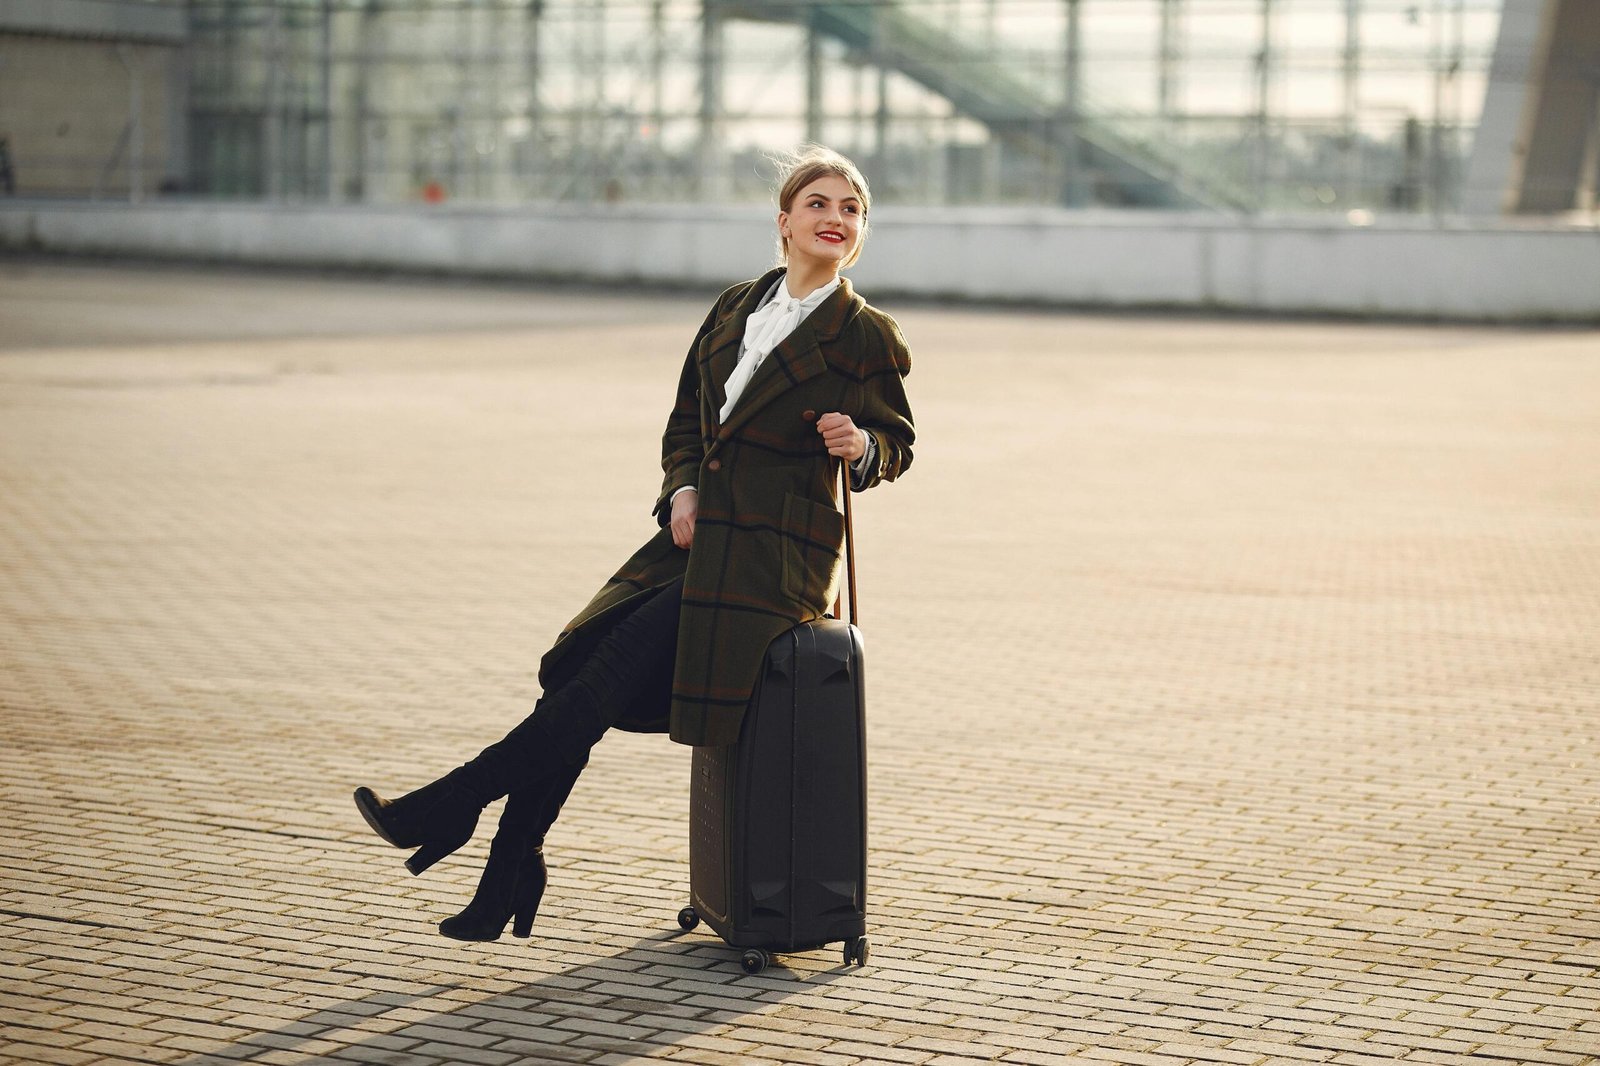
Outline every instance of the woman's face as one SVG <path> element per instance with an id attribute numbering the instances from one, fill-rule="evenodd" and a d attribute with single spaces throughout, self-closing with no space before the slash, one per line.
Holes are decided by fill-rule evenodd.
<path id="1" fill-rule="evenodd" d="M 791 266 L 807 265 L 796 261 L 810 259 L 835 271 L 852 255 L 862 239 L 863 210 L 861 202 L 850 183 L 842 176 L 830 173 L 821 176 L 804 186 L 787 209 L 778 214 L 779 232 L 788 234 L 788 255 Z"/>

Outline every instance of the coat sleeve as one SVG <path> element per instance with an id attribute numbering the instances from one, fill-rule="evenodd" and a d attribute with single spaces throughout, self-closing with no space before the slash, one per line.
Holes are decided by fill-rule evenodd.
<path id="1" fill-rule="evenodd" d="M 875 350 L 866 360 L 859 416 L 853 420 L 873 438 L 875 461 L 863 473 L 852 473 L 852 488 L 858 492 L 897 478 L 911 465 L 915 438 L 913 419 L 903 384 L 912 367 L 909 348 L 896 322 L 880 311 L 870 329 L 876 340 Z"/>
<path id="2" fill-rule="evenodd" d="M 717 323 L 720 310 L 728 293 L 724 293 L 714 304 L 690 346 L 683 365 L 673 406 L 668 418 L 662 441 L 663 485 L 652 512 L 659 526 L 667 526 L 671 517 L 670 499 L 679 488 L 694 485 L 705 447 L 701 434 L 698 357 L 700 345 Z"/>

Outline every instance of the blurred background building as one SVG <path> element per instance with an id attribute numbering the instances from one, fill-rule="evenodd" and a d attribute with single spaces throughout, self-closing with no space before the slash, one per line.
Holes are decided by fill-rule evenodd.
<path id="1" fill-rule="evenodd" d="M 1295 218 L 1365 226 L 1375 218 L 1443 225 L 1447 219 L 1524 215 L 1592 227 L 1600 166 L 1600 0 L 655 0 L 5 0 L 0 5 L 0 194 L 40 201 L 511 208 L 558 211 L 605 206 L 747 204 L 770 198 L 771 154 L 814 139 L 860 161 L 882 206 L 1168 213 L 1223 219 Z M 37 212 L 0 244 L 45 232 Z M 213 253 L 234 238 L 221 236 L 194 251 Z"/>
<path id="2" fill-rule="evenodd" d="M 862 162 L 884 204 L 1014 203 L 1288 211 L 1457 211 L 1471 202 L 1468 163 L 1501 27 L 1501 0 L 745 0 L 7 0 L 0 22 L 0 127 L 17 193 L 80 196 L 184 195 L 388 203 L 444 199 L 476 202 L 753 200 L 767 196 L 768 153 L 811 139 L 834 145 Z M 1593 208 L 1594 105 L 1573 101 L 1569 139 L 1591 158 L 1565 209 Z M 1510 55 L 1527 71 L 1537 30 Z M 1589 54 L 1588 91 L 1593 96 L 1597 58 Z M 1574 16 L 1599 4 L 1568 0 Z"/>

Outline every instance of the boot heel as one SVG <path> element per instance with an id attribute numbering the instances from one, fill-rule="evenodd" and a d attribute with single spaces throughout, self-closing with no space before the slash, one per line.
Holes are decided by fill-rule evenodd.
<path id="1" fill-rule="evenodd" d="M 414 876 L 420 875 L 444 858 L 453 853 L 460 846 L 453 842 L 432 842 L 423 846 L 405 861 L 405 866 Z"/>
<path id="2" fill-rule="evenodd" d="M 531 929 L 548 882 L 548 871 L 544 858 L 542 845 L 529 848 L 521 864 L 516 889 L 512 931 L 513 936 L 526 939 L 531 936 Z"/>

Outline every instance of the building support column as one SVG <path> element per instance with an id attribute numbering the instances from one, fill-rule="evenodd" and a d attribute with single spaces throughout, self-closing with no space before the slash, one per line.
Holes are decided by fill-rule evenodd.
<path id="1" fill-rule="evenodd" d="M 333 66 L 332 53 L 333 17 L 332 0 L 321 0 L 319 14 L 319 50 L 318 54 L 320 127 L 318 142 L 318 198 L 324 202 L 332 201 L 334 188 L 332 70 Z"/>
<path id="2" fill-rule="evenodd" d="M 876 99 L 877 103 L 874 120 L 874 168 L 876 172 L 873 176 L 873 180 L 888 183 L 891 114 L 888 96 L 889 92 L 889 72 L 887 67 L 881 63 L 876 67 L 877 83 Z"/>
<path id="3" fill-rule="evenodd" d="M 712 201 L 724 198 L 727 186 L 727 170 L 724 157 L 723 128 L 723 84 L 725 53 L 725 24 L 717 0 L 703 0 L 701 21 L 700 84 L 699 186 L 702 199 Z"/>
<path id="4" fill-rule="evenodd" d="M 526 196 L 535 197 L 548 192 L 547 184 L 542 184 L 545 154 L 543 141 L 545 134 L 544 129 L 541 90 L 541 55 L 543 0 L 527 0 L 524 17 L 525 75 L 527 95 L 525 113 L 527 124 L 527 150 L 526 161 L 530 185 L 524 190 Z"/>
<path id="5" fill-rule="evenodd" d="M 262 117 L 262 189 L 269 202 L 284 198 L 284 110 L 285 52 L 283 28 L 283 11 L 279 5 L 273 4 L 267 9 L 266 87 L 264 113 Z"/>
<path id="6" fill-rule="evenodd" d="M 1060 148 L 1062 169 L 1061 202 L 1067 207 L 1086 207 L 1092 200 L 1090 179 L 1087 173 L 1082 130 L 1085 109 L 1083 101 L 1082 0 L 1065 0 L 1065 21 L 1063 41 L 1063 71 Z"/>
<path id="7" fill-rule="evenodd" d="M 166 81 L 164 94 L 167 102 L 165 125 L 166 158 L 164 166 L 163 191 L 191 192 L 194 187 L 194 167 L 192 149 L 192 126 L 191 91 L 196 43 L 193 11 L 186 15 L 187 33 L 183 44 L 175 50 Z"/>
<path id="8" fill-rule="evenodd" d="M 1260 42 L 1256 60 L 1256 115 L 1251 174 L 1252 200 L 1257 211 L 1266 206 L 1271 157 L 1271 111 L 1274 52 L 1274 0 L 1260 0 Z"/>
<path id="9" fill-rule="evenodd" d="M 1359 106 L 1359 92 L 1361 61 L 1361 45 L 1360 28 L 1361 0 L 1345 0 L 1345 24 L 1342 60 L 1342 98 L 1341 147 L 1342 167 L 1340 199 L 1345 206 L 1354 206 L 1360 199 L 1362 156 L 1360 143 Z"/>
<path id="10" fill-rule="evenodd" d="M 1158 61 L 1158 111 L 1164 122 L 1171 122 L 1179 112 L 1181 91 L 1181 70 L 1183 46 L 1182 6 L 1187 0 L 1161 0 L 1159 30 Z"/>
<path id="11" fill-rule="evenodd" d="M 810 143 L 822 143 L 824 139 L 823 120 L 824 104 L 823 100 L 822 53 L 821 37 L 813 16 L 807 16 L 805 29 L 806 37 L 806 71 L 805 140 Z"/>
<path id="12" fill-rule="evenodd" d="M 665 126 L 666 122 L 665 99 L 666 43 L 665 0 L 652 0 L 650 18 L 650 49 L 651 127 L 653 134 L 649 145 L 648 170 L 650 183 L 646 199 L 660 199 L 665 197 L 668 169 L 665 151 Z"/>

